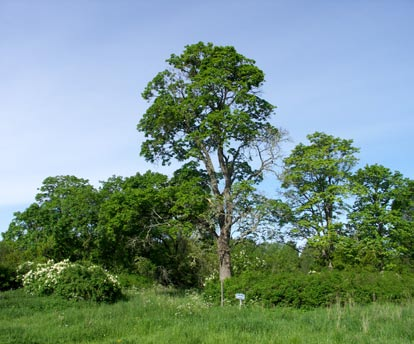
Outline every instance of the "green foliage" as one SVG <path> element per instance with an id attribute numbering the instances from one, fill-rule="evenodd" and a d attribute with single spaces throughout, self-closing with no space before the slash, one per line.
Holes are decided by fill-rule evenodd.
<path id="1" fill-rule="evenodd" d="M 257 244 L 253 241 L 243 239 L 233 241 L 232 248 L 233 255 L 232 256 L 233 274 L 237 276 L 247 272 L 255 272 L 260 271 L 273 274 L 280 272 L 289 272 L 298 271 L 300 263 L 298 253 L 294 246 L 288 244 L 270 243 Z"/>
<path id="2" fill-rule="evenodd" d="M 262 256 L 258 252 L 257 245 L 253 241 L 247 240 L 238 240 L 233 243 L 232 248 L 232 261 L 233 275 L 235 276 L 239 275 L 244 272 L 249 271 L 253 271 L 262 270 L 266 267 L 266 263 Z"/>
<path id="3" fill-rule="evenodd" d="M 274 107 L 259 97 L 257 92 L 264 80 L 264 73 L 256 67 L 253 60 L 245 58 L 230 46 L 223 47 L 200 43 L 187 46 L 181 55 L 172 55 L 167 61 L 171 68 L 159 73 L 148 85 L 142 95 L 146 100 L 153 101 L 138 125 L 138 129 L 145 132 L 147 139 L 142 146 L 142 154 L 151 161 L 161 158 L 163 163 L 167 163 L 172 157 L 182 161 L 192 157 L 203 161 L 206 157 L 203 148 L 209 147 L 214 150 L 228 148 L 228 155 L 234 155 L 242 181 L 244 179 L 242 171 L 249 166 L 242 167 L 243 157 L 229 145 L 231 141 L 242 143 L 242 147 L 256 139 L 258 134 L 265 129 L 271 129 L 265 120 L 272 114 Z"/>
<path id="4" fill-rule="evenodd" d="M 15 242 L 18 249 L 25 251 L 34 258 L 42 256 L 52 259 L 59 260 L 66 258 L 77 259 L 89 258 L 95 248 L 96 229 L 99 209 L 99 197 L 97 191 L 85 179 L 81 179 L 74 176 L 58 176 L 56 177 L 49 177 L 45 179 L 36 196 L 36 202 L 31 204 L 24 212 L 16 212 L 13 220 L 4 236 L 5 240 Z"/>
<path id="5" fill-rule="evenodd" d="M 152 241 L 160 235 L 160 229 L 158 225 L 168 214 L 168 205 L 163 204 L 162 193 L 167 184 L 168 177 L 158 173 L 147 172 L 143 175 L 139 174 L 127 178 L 111 179 L 103 183 L 102 191 L 104 199 L 100 209 L 98 230 L 99 260 L 102 264 L 114 268 L 129 268 L 134 261 L 135 257 L 142 256 L 146 247 L 150 247 Z"/>
<path id="6" fill-rule="evenodd" d="M 20 286 L 17 280 L 17 275 L 15 269 L 11 268 L 10 266 L 6 266 L 2 264 L 0 264 L 0 291 L 3 291 L 11 289 L 15 289 Z"/>
<path id="7" fill-rule="evenodd" d="M 206 187 L 203 182 L 203 178 L 194 164 L 189 164 L 178 170 L 170 180 L 164 175 L 158 173 L 148 172 L 143 175 L 139 174 L 125 179 L 113 179 L 103 184 L 102 190 L 106 195 L 100 211 L 99 232 L 99 246 L 101 250 L 99 259 L 102 264 L 121 270 L 126 270 L 133 274 L 138 274 L 146 278 L 154 278 L 159 282 L 165 285 L 173 285 L 185 287 L 199 287 L 206 265 L 203 260 L 205 253 L 201 251 L 199 247 L 205 240 L 205 235 L 199 239 L 198 233 L 204 233 L 210 230 L 208 221 L 203 217 L 207 204 Z"/>
<path id="8" fill-rule="evenodd" d="M 29 294 L 42 296 L 54 294 L 70 300 L 88 300 L 98 302 L 113 302 L 117 300 L 122 296 L 121 287 L 116 277 L 112 275 L 100 267 L 95 265 L 76 263 L 71 263 L 67 260 L 56 263 L 52 261 L 42 264 L 37 264 L 29 263 L 25 264 L 19 269 L 19 273 L 26 271 L 30 268 L 30 270 L 21 276 L 24 288 Z"/>
<path id="9" fill-rule="evenodd" d="M 121 288 L 119 282 L 115 277 L 96 265 L 86 266 L 78 264 L 73 264 L 65 269 L 59 277 L 54 291 L 56 294 L 68 299 L 72 299 L 89 300 L 97 302 L 113 302 L 118 300 L 121 296 Z"/>
<path id="10" fill-rule="evenodd" d="M 405 179 L 405 182 L 402 188 L 398 190 L 399 192 L 397 193 L 392 205 L 392 209 L 400 211 L 402 216 L 404 220 L 412 222 L 414 221 L 414 180 Z"/>
<path id="11" fill-rule="evenodd" d="M 23 260 L 25 255 L 17 249 L 15 244 L 11 242 L 0 241 L 0 291 L 19 288 L 20 284 L 17 278 L 16 270 L 18 266 Z"/>
<path id="12" fill-rule="evenodd" d="M 397 205 L 399 199 L 403 199 L 407 193 L 408 181 L 398 172 L 394 172 L 380 165 L 376 164 L 366 166 L 356 172 L 352 179 L 355 186 L 355 202 L 352 211 L 349 215 L 350 223 L 354 231 L 353 235 L 358 241 L 354 246 L 356 251 L 354 264 L 369 264 L 380 270 L 387 269 L 393 269 L 397 260 L 405 255 L 409 255 L 414 242 L 414 237 L 412 233 L 412 220 L 405 217 L 401 207 Z"/>
<path id="13" fill-rule="evenodd" d="M 293 273 L 286 273 L 271 274 L 261 271 L 250 271 L 226 281 L 224 288 L 227 301 L 231 303 L 237 303 L 234 297 L 235 293 L 245 293 L 247 303 L 257 304 L 268 307 L 280 306 L 302 308 L 326 307 L 338 303 L 348 303 L 365 304 L 373 302 L 401 302 L 409 300 L 414 296 L 412 286 L 414 282 L 414 274 L 399 274 L 392 272 L 362 272 L 330 271 L 318 272 L 312 271 L 307 274 L 297 272 Z M 220 293 L 220 286 L 218 282 L 212 280 L 207 282 L 204 292 L 206 299 L 212 302 L 219 303 Z"/>
<path id="14" fill-rule="evenodd" d="M 359 150 L 352 145 L 352 140 L 339 139 L 324 133 L 317 132 L 308 136 L 310 145 L 299 144 L 295 147 L 289 157 L 284 160 L 285 166 L 282 187 L 286 189 L 285 196 L 293 213 L 290 215 L 292 226 L 291 236 L 308 240 L 308 244 L 313 246 L 319 250 L 321 258 L 325 261 L 325 266 L 332 265 L 334 247 L 343 230 L 343 226 L 340 217 L 347 208 L 346 199 L 350 194 L 351 190 L 350 179 L 352 169 L 357 161 L 355 154 Z"/>
<path id="15" fill-rule="evenodd" d="M 262 256 L 266 263 L 266 269 L 269 273 L 290 272 L 296 272 L 300 267 L 300 260 L 299 253 L 294 243 L 281 244 L 275 243 L 265 243 L 259 246 Z"/>
<path id="16" fill-rule="evenodd" d="M 117 274 L 118 279 L 120 284 L 122 288 L 131 289 L 144 289 L 152 287 L 155 283 L 155 278 L 153 277 L 150 278 L 143 275 L 136 274 L 129 272 L 122 272 Z"/>
<path id="17" fill-rule="evenodd" d="M 179 237 L 174 240 L 169 241 L 165 240 L 159 245 L 154 246 L 150 254 L 151 261 L 157 266 L 155 273 L 156 278 L 159 283 L 166 286 L 175 286 L 183 288 L 200 288 L 206 276 L 210 275 L 216 264 L 216 255 L 215 246 L 207 243 L 202 245 L 200 241 L 183 237 Z"/>

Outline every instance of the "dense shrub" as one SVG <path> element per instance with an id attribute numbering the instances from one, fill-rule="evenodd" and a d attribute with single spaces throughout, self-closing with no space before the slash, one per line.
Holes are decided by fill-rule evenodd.
<path id="1" fill-rule="evenodd" d="M 21 256 L 24 256 L 11 242 L 0 241 L 0 291 L 2 291 L 19 288 L 21 285 L 17 279 L 16 269 L 19 264 L 26 260 Z"/>
<path id="2" fill-rule="evenodd" d="M 1 264 L 0 265 L 0 291 L 3 291 L 18 288 L 19 284 L 16 277 L 16 271 L 12 267 Z"/>
<path id="3" fill-rule="evenodd" d="M 232 303 L 238 301 L 234 299 L 236 293 L 244 293 L 246 297 L 246 302 L 259 304 L 267 307 L 284 306 L 299 308 L 307 308 L 324 307 L 339 303 L 352 303 L 365 304 L 376 301 L 393 302 L 399 302 L 410 299 L 414 294 L 414 274 L 401 275 L 394 272 L 361 272 L 327 271 L 325 272 L 307 274 L 301 273 L 290 273 L 268 274 L 261 272 L 250 272 L 226 280 L 224 286 L 226 302 Z M 220 296 L 220 283 L 216 280 L 211 280 L 206 283 L 204 294 L 208 301 L 218 303 Z"/>
<path id="4" fill-rule="evenodd" d="M 19 272 L 24 272 L 21 276 L 23 285 L 27 292 L 36 295 L 46 295 L 55 294 L 63 297 L 67 299 L 80 300 L 89 300 L 99 302 L 114 302 L 122 296 L 120 285 L 116 277 L 112 275 L 100 267 L 95 265 L 76 263 L 72 263 L 66 260 L 56 263 L 52 261 L 42 264 L 26 263 L 19 268 Z"/>

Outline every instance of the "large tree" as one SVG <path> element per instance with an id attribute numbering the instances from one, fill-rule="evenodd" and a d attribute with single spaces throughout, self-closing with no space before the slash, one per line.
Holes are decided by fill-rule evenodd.
<path id="1" fill-rule="evenodd" d="M 323 262 L 328 266 L 332 266 L 334 245 L 343 227 L 341 218 L 347 205 L 345 201 L 350 192 L 350 181 L 351 171 L 357 162 L 355 155 L 359 150 L 352 145 L 352 140 L 341 139 L 319 132 L 307 136 L 310 145 L 298 144 L 284 161 L 285 167 L 282 186 L 286 189 L 285 195 L 292 212 L 291 221 L 293 225 L 292 235 L 307 240 L 309 245 L 317 249 Z"/>
<path id="2" fill-rule="evenodd" d="M 221 281 L 231 276 L 230 241 L 232 228 L 243 212 L 236 212 L 237 200 L 248 188 L 262 180 L 263 174 L 275 161 L 278 145 L 284 134 L 269 123 L 275 107 L 260 96 L 260 89 L 264 81 L 264 73 L 256 66 L 254 61 L 243 56 L 230 46 L 217 46 L 201 43 L 187 46 L 181 55 L 172 55 L 167 61 L 169 68 L 157 74 L 147 86 L 142 95 L 151 104 L 138 124 L 138 130 L 144 131 L 146 138 L 141 147 L 141 154 L 148 160 L 153 162 L 159 160 L 164 164 L 169 164 L 173 158 L 179 161 L 200 161 L 206 173 L 211 194 L 210 200 L 212 217 L 218 230 L 215 234 L 218 244 Z"/>

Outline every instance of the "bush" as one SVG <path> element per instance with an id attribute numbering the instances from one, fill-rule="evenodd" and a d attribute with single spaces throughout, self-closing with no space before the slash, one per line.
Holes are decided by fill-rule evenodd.
<path id="1" fill-rule="evenodd" d="M 21 287 L 21 283 L 17 280 L 16 269 L 19 264 L 26 260 L 23 258 L 24 254 L 18 250 L 16 248 L 12 242 L 0 241 L 0 291 L 4 291 Z"/>
<path id="2" fill-rule="evenodd" d="M 76 263 L 72 263 L 66 260 L 56 263 L 52 261 L 42 264 L 35 264 L 27 263 L 18 268 L 20 273 L 23 269 L 23 275 L 20 275 L 25 289 L 28 293 L 35 295 L 49 295 L 53 294 L 61 296 L 66 299 L 75 300 L 89 300 L 99 302 L 113 302 L 117 300 L 122 296 L 121 287 L 116 277 L 112 275 L 102 268 L 96 265 Z M 24 273 L 25 269 L 29 271 Z"/>
<path id="3" fill-rule="evenodd" d="M 287 273 L 271 274 L 260 272 L 250 272 L 234 277 L 225 281 L 224 290 L 227 303 L 236 303 L 235 293 L 245 293 L 247 303 L 255 303 L 266 307 L 285 306 L 299 308 L 327 307 L 337 303 L 352 303 L 365 304 L 373 302 L 400 302 L 411 299 L 414 294 L 414 274 L 401 275 L 394 272 L 357 272 L 335 271 L 327 271 L 323 272 L 307 274 L 301 273 Z M 220 283 L 216 280 L 207 281 L 204 291 L 205 298 L 211 302 L 219 303 L 220 295 Z"/>
<path id="4" fill-rule="evenodd" d="M 19 287 L 19 284 L 17 280 L 16 271 L 12 267 L 1 264 L 0 265 L 0 291 L 10 290 L 11 289 L 15 289 Z"/>

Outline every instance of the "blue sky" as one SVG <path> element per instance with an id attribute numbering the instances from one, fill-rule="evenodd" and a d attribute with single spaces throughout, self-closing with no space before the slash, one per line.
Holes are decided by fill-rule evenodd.
<path id="1" fill-rule="evenodd" d="M 23 211 L 34 199 L 37 189 L 47 176 L 70 175 L 88 179 L 95 185 L 113 175 L 128 176 L 151 169 L 164 173 L 172 172 L 160 166 L 151 165 L 138 156 L 143 136 L 136 131 L 136 125 L 148 105 L 139 97 L 149 80 L 166 67 L 165 60 L 173 53 L 180 54 L 185 46 L 200 41 L 233 46 L 245 56 L 254 59 L 267 76 L 262 95 L 278 107 L 273 122 L 289 131 L 293 143 L 284 147 L 286 153 L 297 143 L 306 141 L 306 135 L 318 130 L 343 138 L 352 139 L 360 150 L 360 165 L 378 163 L 414 179 L 413 149 L 414 145 L 414 2 L 410 0 L 321 1 L 237 0 L 188 1 L 66 0 L 58 1 L 0 0 L 0 231 L 6 231 L 15 211 Z"/>

